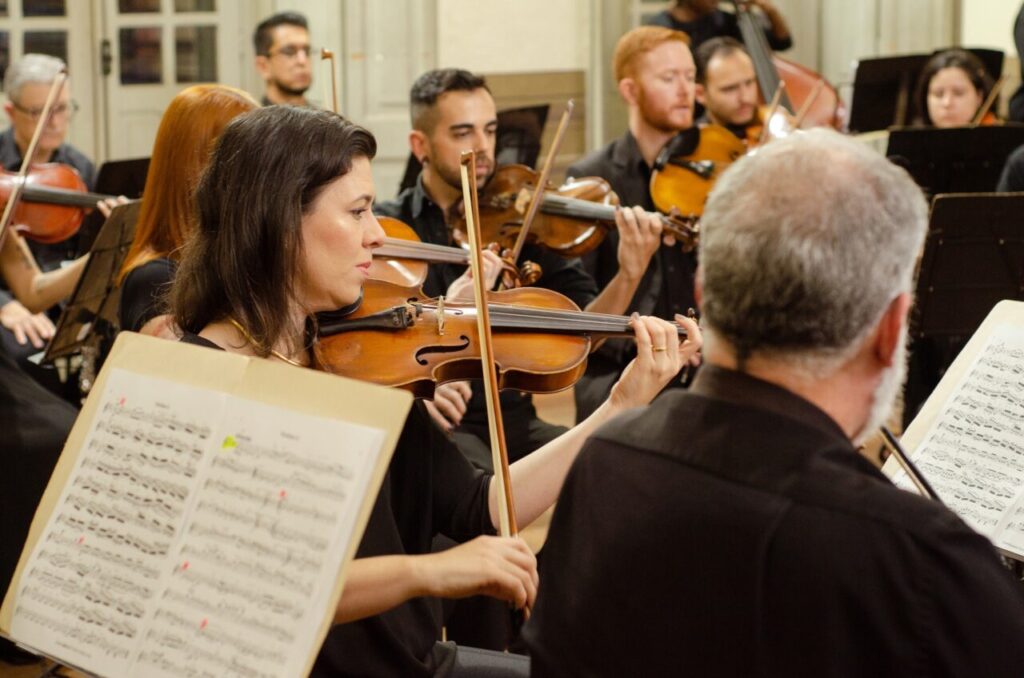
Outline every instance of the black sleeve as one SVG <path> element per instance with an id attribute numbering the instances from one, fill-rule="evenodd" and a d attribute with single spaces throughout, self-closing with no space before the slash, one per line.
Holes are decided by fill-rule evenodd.
<path id="1" fill-rule="evenodd" d="M 129 273 L 122 284 L 119 308 L 119 320 L 121 329 L 138 332 L 149 320 L 167 311 L 165 296 L 174 278 L 174 265 L 166 259 L 157 259 L 134 269 Z"/>
<path id="2" fill-rule="evenodd" d="M 434 423 L 426 412 L 421 402 L 417 402 L 410 413 L 405 434 L 421 441 L 421 451 L 431 454 L 431 473 L 433 534 L 443 534 L 456 541 L 462 542 L 484 534 L 495 534 L 488 507 L 488 490 L 491 476 L 476 468 L 467 460 L 454 444 Z"/>
<path id="3" fill-rule="evenodd" d="M 793 42 L 791 36 L 787 36 L 786 38 L 782 39 L 776 37 L 770 27 L 766 31 L 766 37 L 771 48 L 775 51 L 784 51 L 789 49 L 793 46 Z"/>

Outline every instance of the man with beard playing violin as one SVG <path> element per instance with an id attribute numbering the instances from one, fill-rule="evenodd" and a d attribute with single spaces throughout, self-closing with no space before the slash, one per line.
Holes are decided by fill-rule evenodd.
<path id="1" fill-rule="evenodd" d="M 654 210 L 649 187 L 652 166 L 659 152 L 682 131 L 692 128 L 695 85 L 695 67 L 685 34 L 662 27 L 642 26 L 625 34 L 617 44 L 613 60 L 613 68 L 620 95 L 628 105 L 628 129 L 623 136 L 572 165 L 567 172 L 568 177 L 599 176 L 608 181 L 623 204 L 638 205 L 647 210 Z M 682 314 L 695 305 L 693 290 L 696 255 L 682 251 L 672 238 L 668 237 L 652 258 L 626 310 L 668 318 Z M 606 397 L 611 387 L 635 353 L 628 343 L 610 339 L 591 355 L 585 376 L 576 384 L 575 395 L 578 421 L 589 415 Z M 619 234 L 612 232 L 596 250 L 583 257 L 584 266 L 602 289 L 619 274 Z"/>
<path id="2" fill-rule="evenodd" d="M 395 217 L 412 226 L 424 242 L 448 246 L 454 242 L 449 224 L 461 201 L 460 156 L 463 151 L 476 151 L 478 184 L 482 189 L 494 173 L 497 120 L 496 104 L 483 78 L 460 68 L 428 71 L 415 81 L 410 94 L 412 128 L 409 138 L 411 150 L 423 167 L 415 185 L 401 193 L 395 200 L 377 204 L 374 209 L 379 214 Z M 531 261 L 541 266 L 542 276 L 538 285 L 561 293 L 589 312 L 623 314 L 660 239 L 661 222 L 637 207 L 619 210 L 616 221 L 623 245 L 612 252 L 617 264 L 616 274 L 603 283 L 601 293 L 576 259 L 566 259 L 535 245 L 527 244 L 519 261 Z M 452 434 L 455 441 L 474 464 L 490 470 L 491 461 L 483 393 L 466 382 L 440 386 L 429 408 L 436 422 Z M 529 395 L 507 391 L 501 395 L 511 460 L 518 459 L 562 433 L 566 429 L 539 420 Z M 461 299 L 472 293 L 466 266 L 452 264 L 432 264 L 423 288 L 427 295 Z M 500 268 L 499 257 L 487 254 L 488 286 L 493 288 Z"/>
<path id="3" fill-rule="evenodd" d="M 753 63 L 742 44 L 733 38 L 719 37 L 705 42 L 694 51 L 694 58 L 697 71 L 696 100 L 705 107 L 705 113 L 699 122 L 715 124 L 726 128 L 741 140 L 746 140 L 750 126 L 760 123 L 758 100 L 759 92 L 757 79 Z"/>

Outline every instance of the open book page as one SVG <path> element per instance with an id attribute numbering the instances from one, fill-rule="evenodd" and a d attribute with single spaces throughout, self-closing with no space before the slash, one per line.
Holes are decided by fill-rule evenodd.
<path id="1" fill-rule="evenodd" d="M 930 482 L 939 498 L 976 530 L 990 538 L 995 545 L 1011 553 L 1024 553 L 1024 378 L 1024 304 L 1003 301 L 992 313 L 958 357 L 903 438 L 903 442 L 923 476 Z M 913 484 L 892 458 L 884 467 L 898 486 L 913 490 Z"/>
<path id="2" fill-rule="evenodd" d="M 45 499 L 4 607 L 3 629 L 18 642 L 91 673 L 106 676 L 179 676 L 193 673 L 223 676 L 296 676 L 309 671 L 339 598 L 343 565 L 353 555 L 410 402 L 408 395 L 367 385 L 258 361 L 240 370 L 231 365 L 224 373 L 240 377 L 235 389 L 213 389 L 147 375 L 128 369 L 108 368 L 91 396 L 87 425 L 77 422 L 61 463 Z M 381 427 L 296 411 L 293 403 L 311 397 L 310 386 L 328 387 L 322 396 L 335 398 L 342 383 L 364 392 L 354 397 L 378 401 Z M 278 380 L 313 376 L 315 384 L 291 384 L 292 408 L 236 396 Z M 218 352 L 161 342 L 193 354 Z M 387 392 L 383 401 L 372 396 L 379 391 Z"/>

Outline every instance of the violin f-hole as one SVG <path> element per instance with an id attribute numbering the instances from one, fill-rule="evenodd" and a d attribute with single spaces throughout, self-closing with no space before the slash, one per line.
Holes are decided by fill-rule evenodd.
<path id="1" fill-rule="evenodd" d="M 418 349 L 414 355 L 416 363 L 424 366 L 429 364 L 429 360 L 424 357 L 433 354 L 457 353 L 462 351 L 469 347 L 470 343 L 470 339 L 465 335 L 460 335 L 458 340 L 460 343 L 452 345 L 440 346 L 429 346 Z"/>

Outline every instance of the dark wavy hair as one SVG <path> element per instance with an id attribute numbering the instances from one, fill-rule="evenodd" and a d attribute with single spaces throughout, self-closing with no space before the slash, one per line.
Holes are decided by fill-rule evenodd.
<path id="1" fill-rule="evenodd" d="M 934 124 L 929 115 L 927 103 L 928 91 L 931 80 L 938 72 L 946 68 L 958 68 L 964 72 L 977 91 L 981 93 L 981 98 L 984 102 L 989 95 L 994 85 L 993 78 L 988 74 L 982 61 L 973 53 L 959 49 L 950 49 L 935 54 L 926 64 L 919 77 L 915 92 L 916 115 L 915 124 L 919 125 L 930 126 Z"/>
<path id="2" fill-rule="evenodd" d="M 324 187 L 349 172 L 356 157 L 374 158 L 377 143 L 371 133 L 334 113 L 302 107 L 270 106 L 236 118 L 224 129 L 196 191 L 197 227 L 184 252 L 170 297 L 174 319 L 182 330 L 196 334 L 212 322 L 233 318 L 251 333 L 257 353 L 266 357 L 279 339 L 289 336 L 290 308 L 295 297 L 295 282 L 302 269 L 302 220 Z"/>

